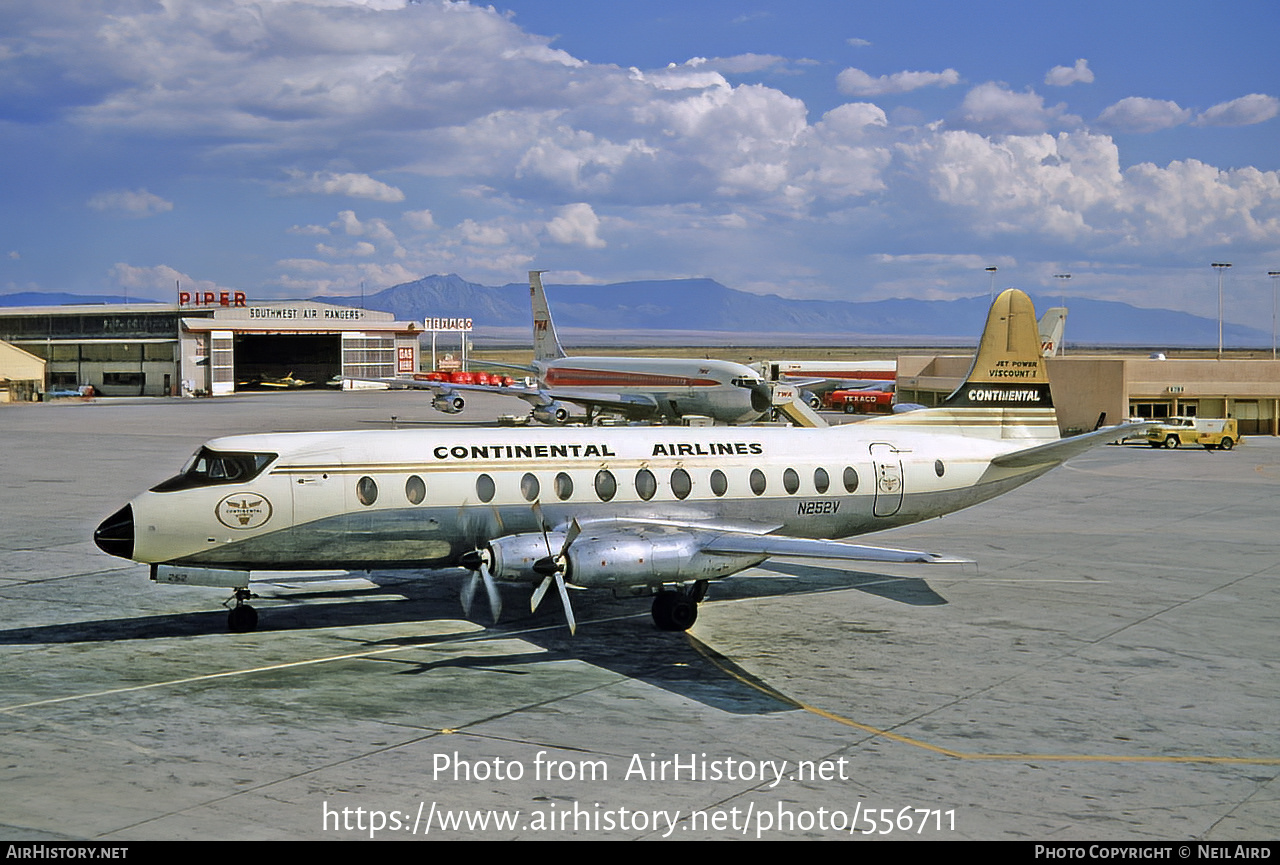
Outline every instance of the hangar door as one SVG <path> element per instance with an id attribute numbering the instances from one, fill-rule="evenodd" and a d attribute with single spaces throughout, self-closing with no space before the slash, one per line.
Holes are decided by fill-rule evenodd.
<path id="1" fill-rule="evenodd" d="M 396 355 L 395 336 L 391 334 L 372 334 L 356 332 L 342 333 L 342 375 L 357 378 L 387 378 L 396 376 Z"/>
<path id="2" fill-rule="evenodd" d="M 341 372 L 342 339 L 340 334 L 241 333 L 235 337 L 235 381 L 237 390 L 323 387 Z"/>

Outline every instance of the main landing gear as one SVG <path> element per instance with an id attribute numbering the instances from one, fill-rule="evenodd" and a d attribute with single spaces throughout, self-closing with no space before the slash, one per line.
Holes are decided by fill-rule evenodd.
<path id="1" fill-rule="evenodd" d="M 655 595 L 652 606 L 652 617 L 656 627 L 660 630 L 669 631 L 687 631 L 696 621 L 698 613 L 698 603 L 705 597 L 708 585 L 707 581 L 701 580 L 679 590 L 662 590 Z"/>
<path id="2" fill-rule="evenodd" d="M 228 630 L 233 633 L 248 633 L 256 630 L 258 621 L 257 611 L 244 602 L 256 596 L 246 588 L 237 588 L 232 599 L 226 603 L 230 604 L 233 600 L 235 605 L 230 608 L 228 616 Z"/>

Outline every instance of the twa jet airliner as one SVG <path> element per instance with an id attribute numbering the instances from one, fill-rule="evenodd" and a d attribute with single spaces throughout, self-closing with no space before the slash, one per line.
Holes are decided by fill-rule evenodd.
<path id="1" fill-rule="evenodd" d="M 535 374 L 538 384 L 532 388 L 457 384 L 408 378 L 354 379 L 385 384 L 391 387 L 427 389 L 435 394 L 432 404 L 438 411 L 453 414 L 464 410 L 464 391 L 481 391 L 519 397 L 532 405 L 531 416 L 540 423 L 565 424 L 572 416 L 571 405 L 585 407 L 588 419 L 600 411 L 614 412 L 632 418 L 677 420 L 688 415 L 706 416 L 725 424 L 751 423 L 772 409 L 772 390 L 756 371 L 737 362 L 681 358 L 610 356 L 567 356 L 558 339 L 541 280 L 541 271 L 529 271 L 535 357 L 532 367 L 515 367 Z"/>
<path id="2" fill-rule="evenodd" d="M 892 562 L 958 561 L 930 554 L 834 541 L 950 513 L 1012 490 L 1087 449 L 1147 426 L 1136 423 L 1060 439 L 1031 301 L 1011 288 L 994 302 L 969 375 L 941 406 L 832 428 L 702 427 L 397 430 L 246 435 L 212 440 L 199 449 L 181 473 L 135 498 L 96 528 L 95 541 L 106 553 L 149 564 L 154 581 L 233 588 L 230 630 L 253 630 L 258 616 L 247 604 L 252 571 L 302 569 L 467 568 L 461 599 L 466 609 L 483 586 L 495 620 L 500 616 L 502 582 L 530 585 L 535 608 L 554 585 L 571 631 L 576 626 L 568 589 L 612 589 L 616 594 L 654 594 L 652 617 L 661 630 L 685 630 L 693 624 L 708 584 L 777 556 Z"/>

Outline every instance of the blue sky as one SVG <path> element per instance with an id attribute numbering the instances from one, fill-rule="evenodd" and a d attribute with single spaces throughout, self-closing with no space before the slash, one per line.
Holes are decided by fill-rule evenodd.
<path id="1" fill-rule="evenodd" d="M 1274 3 L 901 3 L 521 0 L 484 6 L 434 1 L 102 0 L 82 3 L 0 3 L 0 143 L 5 169 L 0 216 L 0 293 L 37 290 L 172 298 L 173 286 L 243 290 L 256 299 L 369 292 L 436 272 L 491 284 L 520 281 L 531 267 L 575 283 L 705 275 L 742 290 L 821 299 L 949 298 L 987 293 L 987 266 L 998 265 L 997 285 L 1057 293 L 1070 272 L 1067 293 L 1216 315 L 1216 279 L 1209 262 L 1229 260 L 1227 319 L 1244 323 L 1270 322 L 1273 270 L 1280 270 L 1280 67 L 1273 41 L 1280 10 Z"/>

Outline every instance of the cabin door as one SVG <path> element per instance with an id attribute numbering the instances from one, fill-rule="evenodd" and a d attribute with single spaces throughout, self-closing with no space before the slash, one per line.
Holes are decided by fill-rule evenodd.
<path id="1" fill-rule="evenodd" d="M 886 517 L 894 515 L 900 510 L 903 501 L 904 487 L 903 468 L 899 450 L 887 443 L 874 443 L 870 447 L 875 477 L 875 488 L 873 512 L 876 517 Z"/>

